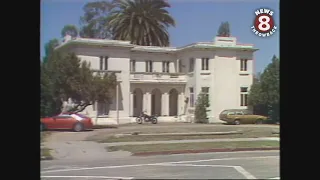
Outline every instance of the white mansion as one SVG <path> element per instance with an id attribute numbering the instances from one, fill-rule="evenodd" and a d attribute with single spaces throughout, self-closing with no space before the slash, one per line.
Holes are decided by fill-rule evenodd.
<path id="1" fill-rule="evenodd" d="M 98 123 L 123 123 L 134 122 L 135 116 L 139 115 L 141 111 L 146 111 L 147 114 L 157 114 L 159 117 L 159 122 L 168 121 L 174 122 L 179 121 L 192 122 L 194 117 L 194 112 L 197 96 L 200 92 L 208 94 L 210 104 L 208 111 L 209 122 L 219 122 L 219 113 L 225 109 L 230 109 L 247 108 L 247 97 L 248 91 L 253 81 L 253 75 L 254 61 L 253 54 L 257 49 L 250 44 L 238 44 L 235 37 L 216 37 L 214 42 L 199 42 L 177 48 L 173 47 L 164 47 L 142 46 L 134 45 L 127 41 L 97 39 L 73 38 L 66 36 L 63 43 L 56 48 L 56 50 L 76 53 L 81 60 L 90 62 L 93 70 L 99 72 L 115 72 L 118 80 L 118 85 L 115 92 L 114 99 L 111 104 L 96 103 L 86 108 L 84 112 Z"/>

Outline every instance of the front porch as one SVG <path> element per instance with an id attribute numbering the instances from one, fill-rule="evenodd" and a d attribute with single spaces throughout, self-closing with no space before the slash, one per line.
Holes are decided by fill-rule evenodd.
<path id="1" fill-rule="evenodd" d="M 130 99 L 130 110 L 129 117 L 135 117 L 139 116 L 142 111 L 146 112 L 146 114 L 151 115 L 156 115 L 160 117 L 171 117 L 168 119 L 177 118 L 185 113 L 185 110 L 187 105 L 185 102 L 184 85 L 174 85 L 152 84 L 131 84 Z"/>

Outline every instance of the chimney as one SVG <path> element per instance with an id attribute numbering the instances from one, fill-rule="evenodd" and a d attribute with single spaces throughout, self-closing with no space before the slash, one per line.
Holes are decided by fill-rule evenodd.
<path id="1" fill-rule="evenodd" d="M 73 38 L 71 36 L 67 34 L 64 38 L 63 42 L 67 42 L 71 40 Z"/>

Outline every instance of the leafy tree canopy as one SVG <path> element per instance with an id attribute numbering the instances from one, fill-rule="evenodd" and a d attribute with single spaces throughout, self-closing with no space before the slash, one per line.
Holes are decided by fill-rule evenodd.
<path id="1" fill-rule="evenodd" d="M 209 100 L 207 95 L 200 93 L 198 96 L 198 97 L 195 110 L 195 122 L 198 123 L 208 123 L 207 114 L 207 108 L 209 105 Z"/>
<path id="2" fill-rule="evenodd" d="M 107 17 L 110 10 L 113 7 L 111 2 L 107 1 L 98 1 L 94 2 L 89 2 L 83 7 L 84 15 L 80 17 L 80 36 L 84 38 L 94 38 L 103 39 L 110 38 L 112 37 L 109 29 L 107 25 Z"/>
<path id="3" fill-rule="evenodd" d="M 169 26 L 175 26 L 175 21 L 170 15 L 166 8 L 169 8 L 170 6 L 168 2 L 164 0 L 113 0 L 112 3 L 112 7 L 109 15 L 107 19 L 108 25 L 113 34 L 113 38 L 119 40 L 130 40 L 134 44 L 149 46 L 169 46 L 170 42 L 169 38 L 169 34 L 167 30 Z"/>
<path id="4" fill-rule="evenodd" d="M 43 62 L 45 63 L 47 62 L 49 57 L 53 52 L 55 47 L 57 47 L 59 44 L 59 40 L 57 39 L 53 39 L 51 40 L 45 44 L 45 57 L 43 58 Z"/>
<path id="5" fill-rule="evenodd" d="M 103 101 L 107 102 L 110 101 L 111 94 L 116 85 L 116 78 L 115 74 L 96 74 L 90 70 L 90 65 L 86 62 L 81 62 L 79 58 L 74 54 L 61 54 L 54 51 L 47 64 L 42 64 L 41 79 L 41 106 L 44 110 L 41 112 L 43 116 L 57 114 L 62 111 L 62 103 L 70 98 L 75 103 L 75 107 L 66 111 L 73 112 L 81 112 L 89 105 L 96 101 Z"/>
<path id="6" fill-rule="evenodd" d="M 224 37 L 229 37 L 231 36 L 230 31 L 230 26 L 228 22 L 226 21 L 227 22 L 222 22 L 218 30 L 218 32 L 217 36 Z"/>
<path id="7" fill-rule="evenodd" d="M 279 86 L 280 76 L 280 59 L 278 58 L 274 55 L 271 62 L 264 70 L 259 77 L 255 77 L 253 84 L 251 87 L 249 94 L 248 101 L 249 99 L 249 105 L 251 105 L 254 109 L 258 109 L 258 113 L 260 114 L 267 115 L 273 119 L 271 120 L 278 121 L 279 119 L 279 108 L 280 90 Z"/>
<path id="8" fill-rule="evenodd" d="M 72 37 L 77 37 L 78 35 L 78 30 L 76 26 L 74 25 L 72 25 L 68 24 L 70 25 L 65 25 L 61 31 L 61 36 L 63 37 L 67 35 L 70 35 Z"/>

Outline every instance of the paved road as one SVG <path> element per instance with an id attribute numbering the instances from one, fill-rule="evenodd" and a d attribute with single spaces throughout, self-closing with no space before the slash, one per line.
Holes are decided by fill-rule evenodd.
<path id="1" fill-rule="evenodd" d="M 168 155 L 141 157 L 128 156 L 124 157 L 119 156 L 106 158 L 102 160 L 91 160 L 86 159 L 80 160 L 63 160 L 41 161 L 41 175 L 44 180 L 79 180 L 125 179 L 138 179 L 142 178 L 155 179 L 165 179 L 169 178 L 180 179 L 275 179 L 279 177 L 279 151 L 256 151 L 254 152 L 243 152 L 221 153 L 188 154 L 178 155 Z"/>

